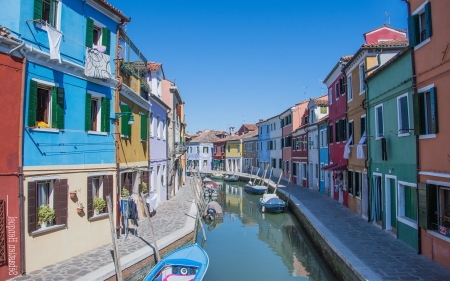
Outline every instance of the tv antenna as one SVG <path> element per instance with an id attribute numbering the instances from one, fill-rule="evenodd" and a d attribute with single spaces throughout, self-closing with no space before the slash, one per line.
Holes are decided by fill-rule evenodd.
<path id="1" fill-rule="evenodd" d="M 387 17 L 387 21 L 386 19 L 385 23 L 388 27 L 390 24 L 390 16 L 386 11 L 384 12 Z"/>
<path id="2" fill-rule="evenodd" d="M 243 123 L 245 123 L 245 115 L 242 116 L 243 120 Z"/>
<path id="3" fill-rule="evenodd" d="M 320 87 L 321 91 L 321 95 L 323 95 L 323 88 L 324 90 L 323 84 L 324 84 L 322 79 L 319 79 L 319 82 L 321 86 Z"/>
<path id="4" fill-rule="evenodd" d="M 304 93 L 305 94 L 307 94 L 307 90 L 308 88 L 309 87 L 305 86 L 302 88 L 306 89 Z"/>

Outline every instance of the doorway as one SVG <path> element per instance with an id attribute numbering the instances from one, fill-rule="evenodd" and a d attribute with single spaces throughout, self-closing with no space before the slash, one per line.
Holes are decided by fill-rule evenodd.
<path id="1" fill-rule="evenodd" d="M 363 218 L 368 219 L 368 209 L 369 197 L 368 190 L 367 173 L 362 173 L 362 217 L 365 217 Z"/>
<path id="2" fill-rule="evenodd" d="M 387 175 L 385 177 L 385 204 L 386 208 L 385 217 L 385 229 L 392 232 L 397 233 L 397 207 L 396 184 L 396 177 Z"/>

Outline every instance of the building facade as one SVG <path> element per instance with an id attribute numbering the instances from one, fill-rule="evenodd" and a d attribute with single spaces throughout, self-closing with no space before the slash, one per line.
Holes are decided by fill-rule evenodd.
<path id="1" fill-rule="evenodd" d="M 225 156 L 226 171 L 231 172 L 243 172 L 242 159 L 243 161 L 243 142 L 241 137 L 236 135 L 234 136 L 230 136 L 226 141 L 226 152 L 225 150 L 226 158 Z"/>
<path id="2" fill-rule="evenodd" d="M 258 156 L 258 152 L 256 148 L 258 141 L 258 130 L 254 130 L 254 131 L 248 133 L 244 136 L 243 137 L 243 145 L 244 149 L 243 156 L 243 172 L 248 173 L 254 173 L 257 171 L 256 164 Z"/>
<path id="3" fill-rule="evenodd" d="M 272 117 L 267 119 L 268 124 L 269 122 L 270 130 L 269 146 L 270 154 L 270 165 L 273 169 L 272 176 L 277 178 L 280 176 L 282 169 L 282 129 L 280 123 L 279 115 Z"/>
<path id="4" fill-rule="evenodd" d="M 213 169 L 214 140 L 215 141 L 219 139 L 212 130 L 204 130 L 200 135 L 192 139 L 187 145 L 187 159 L 188 167 L 192 167 L 199 171 L 209 171 Z"/>
<path id="5" fill-rule="evenodd" d="M 308 101 L 303 101 L 295 105 L 295 110 L 293 114 L 293 120 L 299 124 L 299 128 L 298 128 L 292 132 L 292 136 L 294 145 L 292 147 L 293 171 L 293 182 L 307 188 L 307 175 L 308 153 L 307 130 L 306 132 L 305 128 L 308 123 Z"/>
<path id="6" fill-rule="evenodd" d="M 258 144 L 257 148 L 258 152 L 258 162 L 257 164 L 259 169 L 259 173 L 263 173 L 266 168 L 268 169 L 267 176 L 269 175 L 271 166 L 270 159 L 270 120 L 261 120 L 257 123 L 258 129 Z"/>
<path id="7" fill-rule="evenodd" d="M 328 164 L 328 144 L 327 140 L 328 120 L 328 115 L 324 116 L 318 121 L 319 141 L 319 167 L 320 171 L 319 182 L 319 190 L 321 193 L 329 195 L 330 186 L 329 175 L 329 171 L 323 168 Z"/>

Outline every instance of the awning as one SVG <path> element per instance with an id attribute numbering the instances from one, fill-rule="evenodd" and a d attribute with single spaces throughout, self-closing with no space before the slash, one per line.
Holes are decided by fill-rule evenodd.
<path id="1" fill-rule="evenodd" d="M 330 169 L 334 171 L 339 170 L 347 170 L 347 164 L 339 164 L 335 166 Z"/>
<path id="2" fill-rule="evenodd" d="M 334 163 L 332 164 L 327 165 L 321 168 L 324 170 L 327 170 L 338 165 L 337 163 Z"/>

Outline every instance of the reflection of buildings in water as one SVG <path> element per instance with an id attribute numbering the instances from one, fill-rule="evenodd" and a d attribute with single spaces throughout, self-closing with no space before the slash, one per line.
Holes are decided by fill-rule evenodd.
<path id="1" fill-rule="evenodd" d="M 226 198 L 225 200 L 226 204 L 224 205 L 227 212 L 234 213 L 241 215 L 243 213 L 242 206 L 242 188 L 237 185 L 225 184 L 225 194 Z"/>

